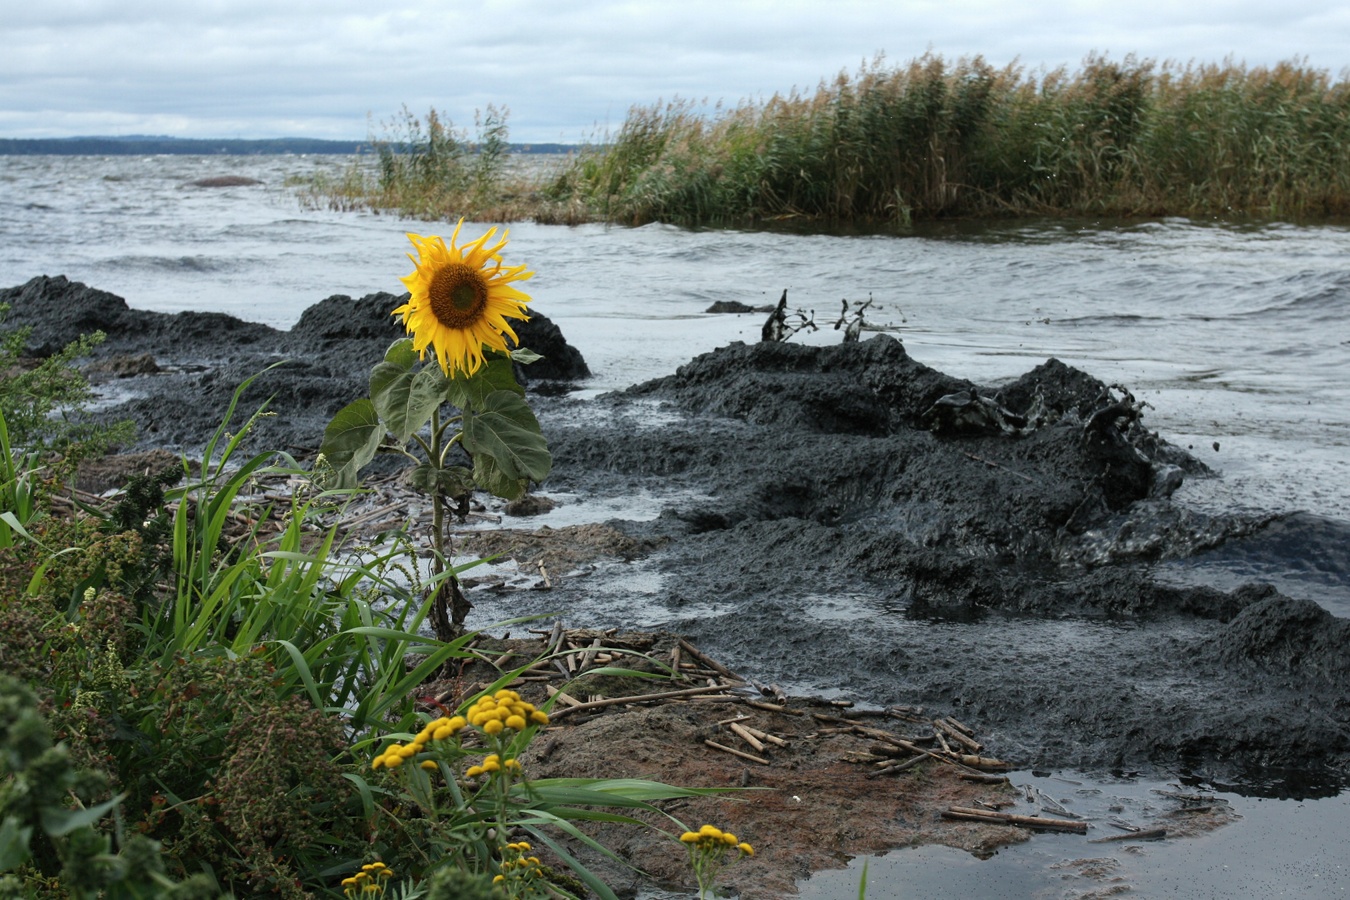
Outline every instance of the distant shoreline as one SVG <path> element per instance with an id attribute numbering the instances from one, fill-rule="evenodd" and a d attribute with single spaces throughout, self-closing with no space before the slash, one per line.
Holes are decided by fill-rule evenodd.
<path id="1" fill-rule="evenodd" d="M 373 152 L 373 144 L 370 140 L 342 141 L 300 138 L 252 139 L 196 139 L 138 135 L 134 136 L 89 136 L 58 138 L 16 139 L 0 139 L 0 155 L 193 155 L 284 155 L 307 154 L 348 155 Z M 511 153 L 538 154 L 565 154 L 579 149 L 576 145 L 553 143 L 514 143 L 509 145 Z"/>

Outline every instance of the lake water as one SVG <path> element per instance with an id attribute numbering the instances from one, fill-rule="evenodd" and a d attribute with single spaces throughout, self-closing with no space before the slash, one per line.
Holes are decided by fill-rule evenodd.
<path id="1" fill-rule="evenodd" d="M 505 261 L 534 268 L 533 307 L 558 323 L 596 374 L 585 390 L 594 394 L 669 373 L 693 356 L 735 340 L 756 341 L 763 316 L 709 315 L 704 310 L 718 299 L 770 305 L 787 288 L 791 306 L 813 311 L 821 330 L 793 338 L 810 344 L 839 341 L 832 326 L 842 300 L 875 300 L 867 319 L 898 334 L 916 360 L 986 385 L 1018 375 L 1052 356 L 1129 390 L 1152 405 L 1145 422 L 1173 442 L 1190 447 L 1223 477 L 1187 482 L 1175 499 L 1201 509 L 1302 514 L 1261 553 L 1214 555 L 1171 567 L 1170 577 L 1229 586 L 1256 577 L 1350 617 L 1350 298 L 1350 227 L 1164 220 L 1143 222 L 1024 223 L 934 226 L 903 236 L 834 236 L 643 227 L 513 225 Z M 63 275 L 124 297 L 132 307 L 164 311 L 213 310 L 287 329 L 312 304 L 332 294 L 402 293 L 399 277 L 410 272 L 405 231 L 448 234 L 451 226 L 372 214 L 306 210 L 286 179 L 347 165 L 345 157 L 160 157 L 0 157 L 0 288 L 20 284 L 37 275 Z M 1137 859 L 1132 881 L 1146 896 L 1235 896 L 1224 884 L 1264 885 L 1249 896 L 1342 896 L 1348 887 L 1345 867 L 1304 861 L 1338 859 L 1348 806 L 1338 797 L 1306 804 L 1238 799 L 1248 819 L 1213 836 Z M 925 870 L 961 880 L 964 870 L 939 851 L 901 851 L 872 866 L 873 897 L 888 897 L 886 882 L 920 894 Z M 1028 896 L 1028 889 L 1057 891 L 1057 876 L 1041 869 L 1032 850 L 1014 847 L 996 857 L 996 866 L 1012 865 L 1012 893 L 998 894 L 984 868 L 984 896 Z M 1219 853 L 1228 869 L 1168 887 L 1166 879 L 1184 853 Z M 244 175 L 262 184 L 223 188 L 192 188 L 194 179 Z M 808 887 L 811 897 L 850 896 L 846 882 L 820 878 Z M 1280 841 L 1251 842 L 1269 827 Z"/>

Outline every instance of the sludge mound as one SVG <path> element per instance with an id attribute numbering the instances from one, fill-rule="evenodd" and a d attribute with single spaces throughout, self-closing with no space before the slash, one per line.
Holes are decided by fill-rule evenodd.
<path id="1" fill-rule="evenodd" d="M 85 370 L 92 381 L 102 381 L 106 392 L 122 399 L 100 411 L 103 419 L 130 418 L 140 428 L 136 449 L 166 448 L 193 453 L 203 446 L 223 420 L 241 383 L 254 379 L 241 395 L 233 424 L 236 429 L 264 402 L 275 415 L 262 417 L 253 425 L 253 447 L 288 451 L 302 458 L 316 451 L 329 419 L 348 402 L 366 394 L 371 367 L 381 360 L 390 343 L 406 335 L 402 324 L 392 313 L 407 297 L 380 292 L 357 298 L 335 294 L 307 308 L 292 328 L 284 331 L 217 312 L 164 313 L 130 308 L 124 298 L 60 276 L 38 276 L 19 286 L 0 291 L 0 303 L 11 306 L 0 329 L 28 328 L 24 355 L 47 357 L 82 335 L 100 331 L 106 338 Z M 539 388 L 550 382 L 568 382 L 590 376 L 582 355 L 545 316 L 535 314 L 515 329 L 522 342 L 544 358 L 517 373 L 521 381 Z"/>
<path id="2" fill-rule="evenodd" d="M 981 724 L 1000 754 L 1023 765 L 1177 773 L 1318 792 L 1342 781 L 1350 758 L 1350 734 L 1323 710 L 1350 708 L 1350 676 L 1317 634 L 1316 610 L 1257 586 L 1231 592 L 1163 584 L 1150 574 L 1155 560 L 1180 559 L 1258 530 L 1264 521 L 1189 512 L 1169 499 L 1187 477 L 1212 477 L 1203 464 L 1145 428 L 1144 409 L 1127 392 L 1052 360 L 999 388 L 981 388 L 913 361 L 896 339 L 880 338 L 823 348 L 780 343 L 736 344 L 699 357 L 669 376 L 593 401 L 605 414 L 581 416 L 565 403 L 545 417 L 558 475 L 548 484 L 586 496 L 648 491 L 677 495 L 654 522 L 612 523 L 636 535 L 661 539 L 662 551 L 634 565 L 655 585 L 635 599 L 650 625 L 685 633 L 741 670 L 797 690 L 885 705 L 919 703 Z M 581 580 L 557 587 L 548 608 L 578 604 L 587 615 L 625 622 L 624 596 L 590 599 Z M 1264 649 L 1272 642 L 1282 647 L 1308 643 L 1308 654 Z M 1241 615 L 1255 604 L 1270 608 L 1259 618 Z"/>
<path id="3" fill-rule="evenodd" d="M 1308 536 L 1345 545 L 1344 529 L 1196 514 L 1169 499 L 1184 478 L 1207 477 L 1202 465 L 1147 430 L 1144 411 L 1125 391 L 1051 360 L 999 389 L 978 386 L 920 365 L 892 338 L 822 348 L 785 344 L 735 345 L 698 357 L 671 376 L 592 401 L 533 396 L 556 462 L 545 492 L 572 491 L 585 502 L 648 494 L 665 510 L 653 520 L 609 522 L 651 553 L 580 578 L 556 570 L 552 590 L 514 593 L 501 617 L 562 612 L 570 625 L 666 630 L 683 634 L 743 674 L 796 691 L 880 705 L 922 705 L 979 727 L 992 752 L 1019 765 L 1189 774 L 1274 794 L 1313 795 L 1337 790 L 1350 769 L 1350 671 L 1344 660 L 1347 621 L 1258 585 L 1225 592 L 1159 582 L 1153 564 L 1286 531 L 1271 547 L 1288 556 L 1308 552 Z M 281 359 L 242 399 L 242 411 L 270 397 L 278 415 L 259 421 L 249 447 L 313 451 L 331 414 L 364 391 L 369 368 L 398 333 L 391 294 L 330 298 L 310 309 L 289 333 L 213 313 L 162 314 L 133 310 L 121 298 L 60 277 L 41 277 L 0 294 L 12 307 L 3 325 L 33 327 L 27 352 L 42 356 L 95 327 L 109 334 L 95 362 L 124 358 L 129 375 L 104 385 L 114 397 L 99 415 L 138 421 L 142 448 L 194 453 L 210 438 L 239 383 Z M 528 323 L 545 331 L 521 339 L 560 367 L 552 373 L 531 366 L 531 378 L 585 379 L 585 362 L 541 316 Z"/>

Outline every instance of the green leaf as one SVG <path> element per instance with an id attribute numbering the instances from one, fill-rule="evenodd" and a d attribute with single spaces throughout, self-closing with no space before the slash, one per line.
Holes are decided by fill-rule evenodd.
<path id="1" fill-rule="evenodd" d="M 450 379 L 446 386 L 445 399 L 462 410 L 480 409 L 488 396 L 497 391 L 508 391 L 522 397 L 525 391 L 516 380 L 510 356 L 496 354 L 488 355 L 485 363 L 473 376 Z"/>
<path id="2" fill-rule="evenodd" d="M 44 808 L 39 811 L 39 818 L 44 830 L 49 836 L 58 837 L 66 835 L 79 828 L 93 825 L 122 801 L 127 794 L 122 793 L 109 800 L 91 807 L 76 809 Z"/>
<path id="3" fill-rule="evenodd" d="M 6 816 L 0 827 L 0 873 L 11 871 L 26 862 L 30 856 L 29 850 L 32 828 L 21 826 L 18 818 L 14 816 Z"/>
<path id="4" fill-rule="evenodd" d="M 411 338 L 406 337 L 394 341 L 385 352 L 384 362 L 392 363 L 406 370 L 411 369 L 418 359 L 418 355 L 413 348 L 413 342 Z"/>
<path id="5" fill-rule="evenodd" d="M 362 398 L 352 402 L 338 412 L 326 428 L 320 452 L 330 470 L 326 486 L 333 489 L 349 489 L 357 486 L 359 470 L 373 459 L 385 434 L 372 400 Z"/>
<path id="6" fill-rule="evenodd" d="M 380 418 L 400 443 L 404 443 L 426 424 L 443 401 L 447 379 L 437 367 L 429 366 L 414 372 L 401 368 L 398 363 L 382 362 L 373 367 L 370 381 L 371 399 Z"/>
<path id="7" fill-rule="evenodd" d="M 501 390 L 488 394 L 478 408 L 465 410 L 462 428 L 462 443 L 475 461 L 475 477 L 483 487 L 497 493 L 494 486 L 504 486 L 509 482 L 529 479 L 542 482 L 551 470 L 551 456 L 537 419 L 523 397 L 509 391 Z"/>
<path id="8" fill-rule="evenodd" d="M 426 462 L 415 467 L 408 475 L 408 481 L 411 486 L 425 493 L 434 495 L 438 490 L 442 496 L 459 497 L 472 491 L 475 485 L 474 476 L 470 470 L 462 466 L 453 466 L 442 469 L 438 469 Z"/>
<path id="9" fill-rule="evenodd" d="M 519 347 L 510 352 L 510 356 L 513 361 L 526 365 L 531 364 L 543 358 L 542 356 L 527 348 Z"/>
<path id="10" fill-rule="evenodd" d="M 503 471 L 494 458 L 485 454 L 479 454 L 474 457 L 473 479 L 476 485 L 498 497 L 509 501 L 518 499 L 525 494 L 528 487 L 528 479 L 513 477 Z"/>

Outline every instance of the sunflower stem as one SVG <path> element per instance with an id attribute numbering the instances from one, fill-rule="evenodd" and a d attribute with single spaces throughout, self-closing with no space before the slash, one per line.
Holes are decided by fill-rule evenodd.
<path id="1" fill-rule="evenodd" d="M 445 579 L 437 582 L 432 610 L 432 622 L 437 638 L 443 641 L 452 641 L 460 635 L 468 606 L 452 570 Z M 447 530 L 445 498 L 438 485 L 431 490 L 433 505 L 432 535 L 434 548 L 432 570 L 434 577 L 445 573 L 451 545 Z M 443 433 L 439 410 L 432 413 L 430 433 L 430 446 L 424 446 L 430 460 L 439 467 L 443 457 L 442 443 Z"/>

